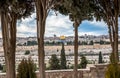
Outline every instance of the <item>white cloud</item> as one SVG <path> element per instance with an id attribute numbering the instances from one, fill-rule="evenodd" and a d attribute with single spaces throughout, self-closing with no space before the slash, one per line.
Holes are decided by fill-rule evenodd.
<path id="1" fill-rule="evenodd" d="M 59 14 L 57 16 L 54 14 L 50 15 L 52 16 L 48 16 L 46 24 L 46 29 L 45 36 L 53 36 L 53 34 L 56 34 L 57 36 L 64 35 L 68 35 L 73 33 L 72 30 L 73 30 L 72 23 L 69 19 L 69 18 L 70 17 Z"/>
<path id="2" fill-rule="evenodd" d="M 93 20 L 94 21 L 87 21 L 87 20 L 82 23 L 88 23 L 94 26 L 98 26 L 103 28 L 104 27 L 108 25 L 102 20 L 100 21 L 96 21 L 95 17 Z"/>
<path id="3" fill-rule="evenodd" d="M 96 32 L 98 33 L 94 32 L 90 31 L 91 32 L 80 32 L 78 33 L 80 37 L 80 35 L 86 35 L 84 34 L 90 35 L 94 35 L 98 36 L 102 34 L 107 35 L 107 32 L 106 34 L 103 32 L 104 33 L 100 32 Z"/>
<path id="4" fill-rule="evenodd" d="M 58 13 L 57 17 L 54 12 L 51 12 L 48 17 L 46 21 L 46 27 L 45 36 L 53 36 L 55 34 L 58 36 L 64 35 L 67 36 L 71 35 L 72 37 L 74 34 L 73 29 L 74 29 L 72 25 L 72 22 L 70 21 L 68 16 L 65 16 Z M 36 13 L 33 13 L 31 16 L 31 17 L 25 19 L 21 19 L 23 20 L 16 25 L 18 25 L 17 28 L 17 36 L 20 37 L 36 36 L 37 32 L 36 26 L 36 22 L 35 17 L 36 19 Z M 85 34 L 92 35 L 96 35 L 105 34 L 107 31 L 103 28 L 107 26 L 106 25 L 103 21 L 98 22 L 100 21 L 96 21 L 95 19 L 92 21 L 84 21 L 81 23 L 87 23 L 87 24 L 92 26 L 95 27 L 101 28 L 101 30 L 99 31 L 93 31 L 93 29 L 89 29 L 88 31 L 87 25 L 84 29 L 79 28 L 81 29 L 79 33 L 79 35 L 83 35 Z M 119 27 L 120 25 L 120 18 L 119 20 Z M 1 30 L 0 32 L 0 38 L 1 36 Z M 87 28 L 87 32 L 86 29 Z"/>
<path id="5" fill-rule="evenodd" d="M 23 24 L 19 24 L 21 25 L 17 27 L 17 32 L 19 33 L 20 32 L 24 32 L 22 33 L 27 32 L 36 33 L 36 27 L 34 27 L 34 28 Z"/>
<path id="6" fill-rule="evenodd" d="M 48 16 L 46 22 L 46 27 L 45 36 L 53 36 L 53 34 L 56 34 L 57 36 L 64 35 L 71 35 L 73 32 L 72 22 L 70 21 L 68 16 L 66 16 L 59 14 L 57 16 L 53 13 L 55 12 L 51 12 L 51 15 Z M 31 17 L 24 19 L 21 20 L 23 21 L 18 23 L 17 31 L 17 33 L 18 31 L 17 36 L 23 37 L 22 36 L 24 37 L 29 36 L 36 36 L 37 32 L 36 34 L 37 31 L 36 26 L 36 19 L 35 21 L 36 16 L 34 12 L 31 16 Z"/>
<path id="7" fill-rule="evenodd" d="M 36 14 L 34 12 L 30 17 L 23 19 L 21 20 L 23 21 L 18 21 L 17 28 L 17 37 L 23 37 L 36 36 L 37 29 L 36 28 L 36 22 L 35 17 L 36 19 Z"/>

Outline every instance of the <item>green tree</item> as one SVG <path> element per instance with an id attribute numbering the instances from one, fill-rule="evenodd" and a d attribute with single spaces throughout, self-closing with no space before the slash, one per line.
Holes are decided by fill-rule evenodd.
<path id="1" fill-rule="evenodd" d="M 25 51 L 25 55 L 27 55 L 31 53 L 29 52 L 31 51 L 27 50 Z"/>
<path id="2" fill-rule="evenodd" d="M 27 60 L 25 59 L 24 58 L 18 66 L 18 70 L 16 71 L 18 71 L 17 78 L 38 78 L 36 76 L 35 69 L 36 71 L 35 65 L 31 59 L 30 58 Z"/>
<path id="3" fill-rule="evenodd" d="M 104 62 L 103 61 L 101 50 L 99 53 L 99 58 L 98 62 L 99 64 Z"/>
<path id="4" fill-rule="evenodd" d="M 50 66 L 49 67 L 50 70 L 55 70 L 60 69 L 60 64 L 59 60 L 55 54 L 53 54 L 50 59 L 49 62 Z"/>
<path id="5" fill-rule="evenodd" d="M 100 40 L 100 43 L 101 45 L 105 43 L 103 40 Z"/>
<path id="6" fill-rule="evenodd" d="M 92 39 L 89 44 L 89 45 L 93 45 L 94 43 Z"/>
<path id="7" fill-rule="evenodd" d="M 33 41 L 35 40 L 31 41 L 27 41 L 27 45 L 30 46 L 37 45 L 37 41 Z"/>
<path id="8" fill-rule="evenodd" d="M 50 44 L 55 45 L 55 41 L 51 41 L 53 42 Z"/>
<path id="9" fill-rule="evenodd" d="M 91 4 L 92 3 L 94 4 L 90 6 L 93 7 L 94 12 L 95 10 L 94 16 L 97 18 L 95 19 L 101 21 L 102 20 L 106 22 L 108 26 L 110 41 L 111 45 L 113 54 L 114 56 L 115 61 L 118 63 L 119 62 L 118 49 L 118 18 L 120 14 L 120 4 L 119 6 L 120 2 L 119 0 L 91 0 Z"/>
<path id="10" fill-rule="evenodd" d="M 78 78 L 77 72 L 78 74 L 77 70 L 78 62 L 78 28 L 80 24 L 81 24 L 83 20 L 91 20 L 92 18 L 92 17 L 91 13 L 92 15 L 91 11 L 92 11 L 90 7 L 89 0 L 62 0 L 60 5 L 56 5 L 55 10 L 56 10 L 65 15 L 69 15 L 70 20 L 73 21 L 73 24 L 75 36 L 74 45 L 74 57 L 75 55 L 74 61 L 75 65 L 74 63 L 75 67 L 74 65 L 74 70 L 75 74 L 74 72 L 74 78 Z"/>
<path id="11" fill-rule="evenodd" d="M 37 22 L 37 33 L 38 47 L 38 59 L 39 57 L 38 61 L 39 65 L 38 63 L 39 67 L 40 78 L 45 78 L 45 66 L 44 59 L 45 55 L 44 50 L 44 37 L 45 33 L 46 21 L 48 15 L 51 9 L 52 8 L 56 5 L 54 4 L 59 4 L 59 1 L 62 1 L 60 0 L 35 0 L 36 9 L 36 13 L 37 19 L 36 18 Z"/>
<path id="12" fill-rule="evenodd" d="M 66 69 L 67 68 L 66 65 L 66 58 L 65 54 L 64 43 L 62 41 L 62 43 L 61 56 L 60 60 L 61 62 L 60 63 L 61 69 Z"/>
<path id="13" fill-rule="evenodd" d="M 16 51 L 15 52 L 16 48 L 16 26 L 17 20 L 23 18 L 28 17 L 32 13 L 34 9 L 32 0 L 23 0 L 25 1 L 21 0 L 23 1 L 19 0 L 0 0 L 0 9 L 1 23 L 2 35 L 3 41 L 3 45 L 5 57 L 6 71 L 6 78 L 15 78 L 16 74 L 15 69 L 15 53 Z"/>
<path id="14" fill-rule="evenodd" d="M 3 69 L 2 72 L 6 72 L 6 65 L 3 65 Z"/>
<path id="15" fill-rule="evenodd" d="M 81 57 L 81 61 L 79 65 L 77 66 L 80 68 L 86 68 L 88 62 L 87 61 L 86 57 L 82 55 Z"/>
<path id="16" fill-rule="evenodd" d="M 118 27 L 119 29 L 118 24 L 118 18 L 120 14 L 120 0 L 93 0 L 93 4 L 92 7 L 94 6 L 95 13 L 94 14 L 97 20 L 101 20 L 101 19 L 105 21 L 106 22 L 108 26 L 109 36 L 110 42 L 112 49 L 112 54 L 111 52 L 112 56 L 111 54 L 112 58 L 111 56 L 112 61 L 110 65 L 109 64 L 106 72 L 106 78 L 118 78 L 120 77 L 118 69 L 119 70 L 120 70 L 119 63 L 118 65 L 119 60 L 118 47 Z"/>
<path id="17" fill-rule="evenodd" d="M 3 65 L 0 64 L 0 70 L 3 70 Z"/>
<path id="18" fill-rule="evenodd" d="M 82 45 L 87 45 L 87 42 L 86 41 L 82 41 Z"/>

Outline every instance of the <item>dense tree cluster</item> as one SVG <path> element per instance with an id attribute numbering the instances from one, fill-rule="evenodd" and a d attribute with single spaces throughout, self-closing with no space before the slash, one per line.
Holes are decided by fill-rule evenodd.
<path id="1" fill-rule="evenodd" d="M 36 67 L 32 60 L 30 58 L 27 60 L 25 59 L 24 58 L 18 66 L 17 72 L 18 70 L 17 78 L 38 78 L 36 76 L 35 69 L 36 71 Z"/>
<path id="2" fill-rule="evenodd" d="M 33 46 L 38 44 L 37 41 L 33 41 L 35 40 L 31 41 L 27 41 L 27 44 L 25 45 L 29 46 Z"/>
<path id="3" fill-rule="evenodd" d="M 50 59 L 49 62 L 50 65 L 48 69 L 53 70 L 61 69 L 60 68 L 60 62 L 56 55 L 54 54 L 53 54 Z"/>

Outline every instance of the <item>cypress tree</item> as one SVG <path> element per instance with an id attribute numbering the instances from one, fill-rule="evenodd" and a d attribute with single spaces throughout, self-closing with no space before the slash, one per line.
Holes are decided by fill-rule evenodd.
<path id="1" fill-rule="evenodd" d="M 98 63 L 100 63 L 98 64 L 103 63 L 102 56 L 101 50 L 99 53 L 99 58 Z"/>
<path id="2" fill-rule="evenodd" d="M 64 43 L 62 43 L 61 56 L 60 61 L 61 59 L 61 63 L 60 66 L 61 64 L 61 69 L 66 69 L 66 59 L 65 54 Z"/>

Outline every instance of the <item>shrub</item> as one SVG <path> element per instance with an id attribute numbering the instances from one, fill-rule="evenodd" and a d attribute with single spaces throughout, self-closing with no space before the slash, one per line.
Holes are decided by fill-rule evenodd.
<path id="1" fill-rule="evenodd" d="M 107 68 L 106 75 L 105 73 L 105 78 L 120 78 L 120 65 L 116 63 L 112 64 L 109 64 Z"/>
<path id="2" fill-rule="evenodd" d="M 17 78 L 36 78 L 35 69 L 35 65 L 31 59 L 30 58 L 27 60 L 25 59 L 24 58 L 18 66 L 18 70 L 16 71 L 18 71 Z"/>
<path id="3" fill-rule="evenodd" d="M 3 65 L 3 69 L 2 72 L 6 72 L 6 65 Z"/>
<path id="4" fill-rule="evenodd" d="M 50 59 L 49 61 L 50 67 L 47 69 L 54 70 L 60 69 L 60 65 L 59 62 L 60 64 L 59 60 L 55 54 L 53 54 Z"/>
<path id="5" fill-rule="evenodd" d="M 78 68 L 86 68 L 88 62 L 87 61 L 86 57 L 82 55 L 81 57 L 81 61 L 79 65 L 78 64 Z"/>
<path id="6" fill-rule="evenodd" d="M 114 57 L 114 53 L 111 53 L 110 60 L 111 63 L 109 64 L 106 71 L 105 78 L 120 78 L 120 65 L 115 61 Z"/>
<path id="7" fill-rule="evenodd" d="M 29 52 L 31 51 L 27 50 L 25 51 L 25 55 L 27 55 L 31 53 Z"/>

